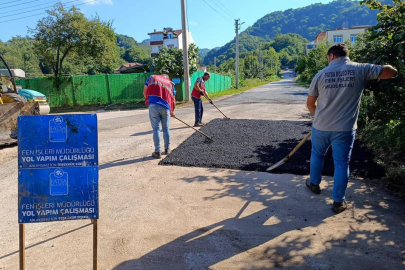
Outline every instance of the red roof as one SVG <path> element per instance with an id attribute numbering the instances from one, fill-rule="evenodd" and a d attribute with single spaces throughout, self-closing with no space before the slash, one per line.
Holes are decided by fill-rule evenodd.
<path id="1" fill-rule="evenodd" d="M 168 32 L 172 32 L 170 31 L 158 31 L 154 32 L 148 33 L 148 35 L 159 34 L 167 34 Z M 173 30 L 173 32 L 177 35 L 181 34 L 182 32 L 182 30 Z"/>
<path id="2" fill-rule="evenodd" d="M 138 66 L 142 66 L 143 64 L 135 62 L 136 63 L 126 63 L 121 66 L 121 67 L 132 68 Z"/>

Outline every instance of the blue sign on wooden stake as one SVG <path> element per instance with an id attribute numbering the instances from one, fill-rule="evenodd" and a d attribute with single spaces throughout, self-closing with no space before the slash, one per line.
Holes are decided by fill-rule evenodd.
<path id="1" fill-rule="evenodd" d="M 19 223 L 42 222 L 81 219 L 98 219 L 98 151 L 97 118 L 96 114 L 80 114 L 73 115 L 20 116 L 18 120 L 18 158 L 19 174 L 18 181 Z"/>

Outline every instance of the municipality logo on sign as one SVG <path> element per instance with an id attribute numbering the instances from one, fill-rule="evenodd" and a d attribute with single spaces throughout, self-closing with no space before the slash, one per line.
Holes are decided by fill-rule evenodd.
<path id="1" fill-rule="evenodd" d="M 67 138 L 67 127 L 66 123 L 61 116 L 56 116 L 51 120 L 49 122 L 49 140 L 52 142 L 66 142 Z"/>
<path id="2" fill-rule="evenodd" d="M 67 195 L 68 193 L 68 173 L 63 171 L 62 169 L 55 169 L 50 175 L 50 195 L 52 196 L 63 195 Z"/>

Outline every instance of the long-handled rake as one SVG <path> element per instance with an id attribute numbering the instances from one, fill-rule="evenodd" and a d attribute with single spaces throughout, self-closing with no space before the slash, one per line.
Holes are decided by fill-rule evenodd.
<path id="1" fill-rule="evenodd" d="M 199 133 L 204 136 L 211 141 L 215 141 L 210 137 L 208 136 L 204 133 L 193 127 L 180 119 L 174 116 L 173 118 L 174 118 L 181 122 L 189 127 L 193 129 Z"/>
<path id="2" fill-rule="evenodd" d="M 211 104 L 223 115 L 226 119 L 231 119 L 229 118 L 215 105 L 212 100 L 205 95 L 204 96 L 209 102 Z"/>
<path id="3" fill-rule="evenodd" d="M 267 169 L 265 170 L 268 171 L 268 172 L 282 165 L 288 161 L 291 157 L 305 142 L 311 135 L 311 130 L 300 142 L 287 156 L 278 162 L 274 164 Z"/>
<path id="4" fill-rule="evenodd" d="M 213 103 L 211 99 L 210 102 L 226 119 L 230 119 Z"/>

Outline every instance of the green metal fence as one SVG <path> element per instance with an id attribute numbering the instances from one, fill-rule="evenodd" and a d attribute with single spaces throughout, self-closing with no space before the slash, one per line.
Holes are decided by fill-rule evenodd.
<path id="1" fill-rule="evenodd" d="M 213 73 L 210 73 L 210 79 L 205 83 L 206 89 L 208 93 L 214 93 L 223 91 L 231 88 L 231 79 L 230 77 L 217 74 Z M 191 81 L 191 90 L 190 88 L 191 91 L 197 78 L 203 76 L 204 72 L 202 71 L 197 71 L 192 75 L 190 79 Z"/>
<path id="2" fill-rule="evenodd" d="M 55 107 L 79 105 L 102 105 L 107 104 L 130 103 L 143 100 L 143 86 L 150 73 L 139 73 L 137 74 L 116 74 L 85 76 L 78 76 L 64 77 L 56 79 L 51 77 L 47 78 L 21 79 L 16 82 L 26 89 L 32 89 L 40 92 L 47 96 L 50 106 Z M 210 79 L 206 84 L 207 91 L 210 93 L 222 91 L 231 88 L 231 81 L 230 77 L 220 75 L 212 73 Z M 176 87 L 177 91 L 176 100 L 184 100 L 184 83 Z M 191 88 L 198 77 L 203 75 L 204 72 L 198 71 L 191 76 Z"/>

